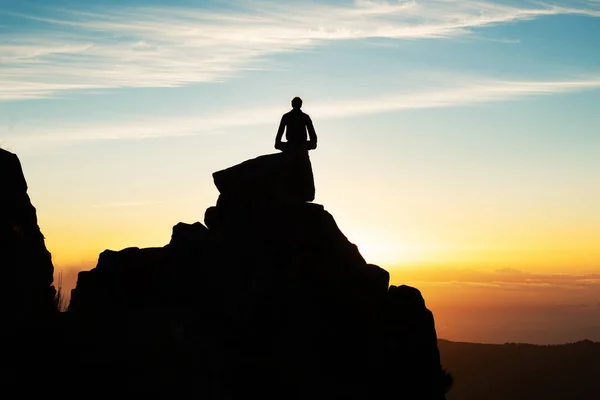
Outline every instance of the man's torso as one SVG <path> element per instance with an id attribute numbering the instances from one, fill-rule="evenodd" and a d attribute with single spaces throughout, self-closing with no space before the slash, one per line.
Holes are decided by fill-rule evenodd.
<path id="1" fill-rule="evenodd" d="M 306 142 L 307 138 L 307 131 L 306 127 L 310 120 L 309 116 L 300 110 L 292 110 L 284 115 L 284 120 L 286 127 L 286 139 L 288 142 L 295 143 Z"/>

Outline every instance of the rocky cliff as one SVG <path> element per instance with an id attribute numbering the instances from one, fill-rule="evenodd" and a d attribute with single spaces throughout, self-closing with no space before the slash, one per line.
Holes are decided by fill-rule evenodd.
<path id="1" fill-rule="evenodd" d="M 50 254 L 46 248 L 44 237 L 38 225 L 36 210 L 31 203 L 27 190 L 27 185 L 18 156 L 0 148 L 0 268 L 2 272 L 3 288 L 3 295 L 6 301 L 2 316 L 2 329 L 0 329 L 0 368 L 3 372 L 0 376 L 0 385 L 7 394 L 13 388 L 23 395 L 30 388 L 41 386 L 46 387 L 57 378 L 52 373 L 52 361 L 54 354 L 54 347 L 61 336 L 55 336 L 54 332 L 59 332 L 55 324 L 58 314 L 55 304 L 55 289 L 52 285 L 53 281 L 53 266 Z"/>
<path id="2" fill-rule="evenodd" d="M 209 398 L 356 399 L 394 397 L 401 399 L 444 399 L 449 381 L 440 364 L 434 320 L 417 288 L 389 286 L 389 272 L 364 260 L 356 246 L 340 231 L 332 215 L 320 205 L 312 203 L 316 191 L 308 153 L 263 156 L 212 174 L 220 195 L 215 206 L 206 210 L 204 223 L 176 224 L 169 244 L 159 248 L 107 250 L 100 255 L 96 269 L 80 272 L 76 288 L 72 292 L 69 313 L 77 322 L 71 333 L 80 351 L 73 361 L 112 373 L 100 376 L 78 376 L 89 384 L 118 378 L 129 393 L 186 392 Z"/>
<path id="3" fill-rule="evenodd" d="M 54 311 L 53 267 L 50 254 L 46 248 L 43 235 L 38 225 L 36 210 L 32 204 L 27 192 L 27 185 L 18 156 L 0 148 L 0 262 L 4 284 L 4 294 L 11 304 L 9 314 L 19 318 L 30 318 L 40 314 L 44 314 Z"/>

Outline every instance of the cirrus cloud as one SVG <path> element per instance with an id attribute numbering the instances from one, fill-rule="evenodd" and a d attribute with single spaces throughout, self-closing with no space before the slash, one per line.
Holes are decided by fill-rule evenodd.
<path id="1" fill-rule="evenodd" d="M 596 89 L 600 88 L 600 77 L 587 77 L 569 80 L 541 81 L 505 81 L 455 76 L 451 84 L 441 82 L 434 88 L 406 92 L 386 93 L 371 98 L 345 99 L 311 104 L 311 112 L 323 119 L 332 119 L 350 117 L 359 117 L 386 112 L 430 108 L 443 108 L 512 100 L 529 97 Z M 273 124 L 273 115 L 278 115 L 281 110 L 279 106 L 274 105 L 258 108 L 225 110 L 215 114 L 195 116 L 149 116 L 129 121 L 101 122 L 83 125 L 63 124 L 56 126 L 45 125 L 21 129 L 6 138 L 9 145 L 23 150 L 35 148 L 58 147 L 93 141 L 120 140 L 139 140 L 166 137 L 177 137 L 204 134 L 242 126 L 259 126 Z"/>
<path id="2" fill-rule="evenodd" d="M 265 68 L 267 57 L 329 44 L 336 41 L 384 38 L 399 40 L 428 38 L 439 39 L 468 35 L 478 28 L 552 15 L 569 14 L 600 16 L 600 4 L 590 1 L 576 2 L 580 6 L 548 4 L 535 2 L 501 3 L 468 0 L 392 1 L 357 0 L 351 3 L 332 4 L 298 3 L 293 6 L 262 2 L 239 3 L 235 10 L 209 9 L 198 7 L 183 8 L 174 6 L 125 8 L 104 8 L 97 11 L 67 10 L 52 10 L 37 14 L 12 14 L 12 18 L 23 18 L 33 22 L 37 28 L 21 33 L 6 33 L 0 44 L 0 101 L 54 97 L 72 90 L 110 89 L 128 87 L 175 87 L 194 83 L 220 81 L 249 69 Z"/>

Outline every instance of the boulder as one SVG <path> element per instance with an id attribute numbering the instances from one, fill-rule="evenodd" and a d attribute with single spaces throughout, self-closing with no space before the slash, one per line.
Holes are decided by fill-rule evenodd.
<path id="1" fill-rule="evenodd" d="M 411 383 L 405 390 L 421 394 L 427 399 L 444 399 L 447 386 L 447 377 L 441 365 L 434 319 L 432 312 L 426 308 L 425 302 L 419 290 L 410 286 L 402 285 L 400 286 L 390 286 L 388 293 L 387 329 L 388 339 L 393 345 L 386 356 L 388 374 L 405 376 Z"/>
<path id="2" fill-rule="evenodd" d="M 184 247 L 188 246 L 193 246 L 194 243 L 200 242 L 206 239 L 208 235 L 208 228 L 203 225 L 199 222 L 196 222 L 192 224 L 188 224 L 181 222 L 173 227 L 172 233 L 171 240 L 169 244 L 172 246 L 180 246 Z"/>
<path id="3" fill-rule="evenodd" d="M 290 203 L 310 201 L 314 200 L 315 191 L 313 174 L 308 152 L 285 152 L 260 156 L 229 168 L 214 173 L 213 177 L 215 185 L 223 197 L 238 203 L 252 203 L 261 202 L 270 204 L 279 202 Z"/>

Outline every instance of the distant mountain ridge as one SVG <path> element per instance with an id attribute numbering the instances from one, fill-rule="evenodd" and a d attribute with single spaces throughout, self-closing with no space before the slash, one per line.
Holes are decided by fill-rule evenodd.
<path id="1" fill-rule="evenodd" d="M 559 345 L 539 345 L 519 343 L 487 344 L 456 342 L 440 339 L 438 345 L 443 365 L 452 372 L 454 380 L 453 388 L 447 395 L 448 400 L 593 400 L 600 399 L 600 342 L 585 340 Z"/>
<path id="2" fill-rule="evenodd" d="M 569 342 L 557 344 L 538 344 L 522 342 L 515 342 L 493 343 L 485 343 L 462 341 L 457 341 L 439 338 L 437 343 L 448 343 L 470 345 L 498 346 L 511 346 L 518 347 L 522 346 L 529 347 L 541 347 L 550 348 L 570 346 L 581 346 L 600 345 L 600 341 L 595 341 L 587 339 L 584 339 L 573 342 Z"/>

